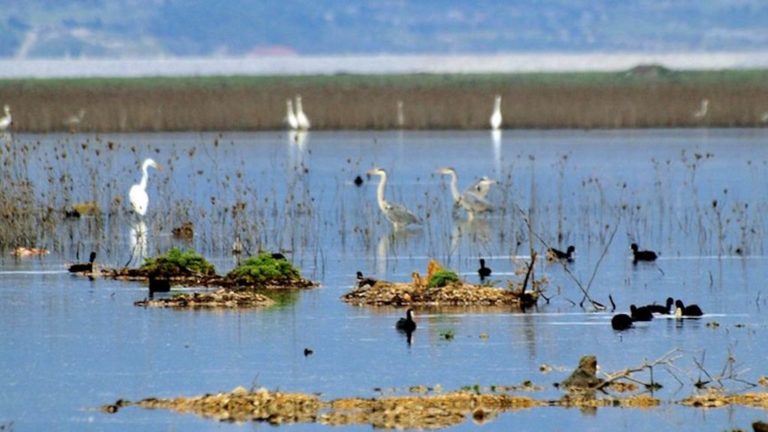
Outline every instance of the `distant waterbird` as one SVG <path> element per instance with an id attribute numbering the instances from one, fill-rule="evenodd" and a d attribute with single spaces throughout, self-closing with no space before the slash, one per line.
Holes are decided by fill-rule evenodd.
<path id="1" fill-rule="evenodd" d="M 86 263 L 76 263 L 69 266 L 68 271 L 72 273 L 91 273 L 93 270 L 93 266 L 96 256 L 96 252 L 92 251 L 89 257 L 89 261 Z"/>
<path id="2" fill-rule="evenodd" d="M 492 270 L 488 267 L 486 267 L 486 264 L 485 259 L 481 258 L 479 259 L 480 267 L 478 270 L 478 274 L 480 278 L 481 283 L 482 282 L 487 278 L 491 276 L 492 272 Z"/>
<path id="3" fill-rule="evenodd" d="M 569 245 L 565 253 L 558 249 L 552 247 L 548 248 L 546 255 L 548 261 L 555 261 L 564 260 L 568 262 L 573 262 L 573 255 L 575 251 L 575 246 Z"/>
<path id="4" fill-rule="evenodd" d="M 367 277 L 365 277 L 361 271 L 357 271 L 356 274 L 357 284 L 358 288 L 361 288 L 367 286 L 372 287 L 376 284 L 377 280 L 373 278 Z"/>
<path id="5" fill-rule="evenodd" d="M 613 329 L 619 331 L 627 330 L 633 326 L 633 320 L 629 315 L 621 313 L 623 314 L 618 314 L 612 317 L 611 324 Z"/>
<path id="6" fill-rule="evenodd" d="M 290 130 L 298 130 L 298 121 L 295 113 L 293 107 L 293 103 L 290 99 L 286 99 L 286 115 L 284 119 L 284 122 Z"/>
<path id="7" fill-rule="evenodd" d="M 632 243 L 630 247 L 633 254 L 633 263 L 636 263 L 640 261 L 648 262 L 652 262 L 656 260 L 658 256 L 656 252 L 648 250 L 639 250 L 639 246 L 635 243 Z"/>
<path id="8" fill-rule="evenodd" d="M 467 188 L 467 191 L 470 191 L 483 198 L 487 196 L 490 191 L 491 186 L 497 184 L 498 182 L 487 177 L 488 176 L 483 176 L 473 184 Z"/>
<path id="9" fill-rule="evenodd" d="M 141 216 L 146 214 L 149 202 L 149 197 L 146 190 L 148 181 L 148 168 L 151 167 L 162 171 L 162 167 L 151 158 L 146 158 L 142 165 L 142 176 L 140 181 L 141 182 L 132 186 L 129 191 L 129 201 L 134 212 Z"/>
<path id="10" fill-rule="evenodd" d="M 150 275 L 148 281 L 149 297 L 152 298 L 154 297 L 154 293 L 163 292 L 170 292 L 171 286 L 169 279 L 166 277 L 159 277 L 155 275 Z"/>
<path id="11" fill-rule="evenodd" d="M 4 116 L 0 118 L 0 131 L 4 131 L 8 129 L 9 127 L 13 125 L 13 121 L 10 108 L 8 104 L 4 105 Z"/>
<path id="12" fill-rule="evenodd" d="M 396 104 L 396 121 L 398 128 L 402 128 L 405 124 L 404 105 L 402 100 L 398 100 Z"/>
<path id="13" fill-rule="evenodd" d="M 311 125 L 309 120 L 307 116 L 303 110 L 302 99 L 300 95 L 296 95 L 296 116 L 297 126 L 298 130 L 302 130 L 304 131 L 309 130 Z"/>
<path id="14" fill-rule="evenodd" d="M 454 169 L 449 167 L 445 167 L 437 170 L 437 172 L 443 175 L 448 175 L 451 177 L 450 184 L 450 188 L 454 203 L 467 211 L 469 217 L 472 218 L 475 214 L 492 211 L 493 207 L 488 201 L 471 190 L 464 191 L 463 193 L 460 193 L 457 186 L 457 175 Z"/>
<path id="15" fill-rule="evenodd" d="M 495 95 L 494 106 L 492 114 L 490 118 L 490 125 L 493 130 L 499 130 L 502 124 L 501 103 L 502 98 L 501 95 Z"/>
<path id="16" fill-rule="evenodd" d="M 678 299 L 675 303 L 676 308 L 675 315 L 677 318 L 688 317 L 700 317 L 704 314 L 702 310 L 697 304 L 693 304 L 686 306 L 682 301 Z"/>
<path id="17" fill-rule="evenodd" d="M 634 305 L 630 305 L 630 310 L 631 316 L 633 321 L 651 321 L 653 318 L 653 314 L 648 308 L 644 307 L 637 307 L 633 304 Z"/>
<path id="18" fill-rule="evenodd" d="M 760 121 L 764 123 L 768 123 L 768 111 L 765 111 L 760 118 Z"/>
<path id="19" fill-rule="evenodd" d="M 83 120 L 86 113 L 86 109 L 80 109 L 77 114 L 68 117 L 64 119 L 63 123 L 69 130 L 69 131 L 73 133 L 79 130 L 79 127 Z"/>
<path id="20" fill-rule="evenodd" d="M 415 323 L 414 317 L 413 310 L 409 308 L 406 313 L 406 318 L 400 318 L 396 323 L 396 329 L 405 332 L 410 333 L 416 330 L 417 326 L 416 321 Z"/>
<path id="21" fill-rule="evenodd" d="M 384 215 L 393 225 L 395 229 L 403 228 L 409 225 L 417 225 L 422 223 L 422 220 L 403 205 L 396 203 L 391 203 L 385 200 L 384 195 L 384 191 L 387 180 L 387 172 L 381 168 L 374 168 L 366 172 L 370 175 L 376 175 L 380 177 L 380 181 L 377 190 L 377 201 L 380 209 Z"/>
<path id="22" fill-rule="evenodd" d="M 657 313 L 666 315 L 671 313 L 671 308 L 674 303 L 673 297 L 667 297 L 665 305 L 652 304 L 644 306 L 653 313 Z"/>
<path id="23" fill-rule="evenodd" d="M 693 113 L 693 117 L 698 120 L 704 119 L 707 115 L 708 114 L 708 110 L 709 100 L 705 97 L 701 102 L 699 109 L 697 110 Z"/>

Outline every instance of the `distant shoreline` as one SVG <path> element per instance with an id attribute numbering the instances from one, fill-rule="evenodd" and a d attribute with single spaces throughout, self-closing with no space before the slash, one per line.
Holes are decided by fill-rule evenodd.
<path id="1" fill-rule="evenodd" d="M 13 132 L 50 132 L 72 130 L 87 132 L 222 131 L 285 130 L 286 101 L 300 94 L 314 130 L 455 129 L 459 130 L 488 129 L 495 94 L 502 95 L 503 129 L 583 129 L 713 127 L 768 127 L 768 70 L 678 71 L 656 66 L 644 66 L 618 72 L 563 73 L 353 75 L 113 78 L 0 80 L 0 105 L 9 104 L 13 113 Z M 83 117 L 75 124 L 66 121 L 82 111 Z M 697 115 L 705 98 L 709 103 L 705 114 Z M 403 119 L 398 118 L 398 104 L 402 106 Z"/>
<path id="2" fill-rule="evenodd" d="M 161 76 L 168 77 L 254 75 L 260 76 L 271 75 L 397 74 L 429 73 L 434 74 L 530 73 L 535 72 L 584 72 L 591 71 L 614 72 L 640 65 L 657 64 L 671 69 L 686 70 L 753 69 L 768 69 L 768 50 L 737 52 L 677 52 L 655 53 L 632 52 L 620 53 L 594 52 L 572 53 L 544 52 L 522 53 L 503 53 L 492 55 L 389 55 L 281 56 L 201 58 L 191 57 L 102 59 L 63 58 L 37 59 L 0 59 L 0 79 L 106 77 L 140 77 Z"/>

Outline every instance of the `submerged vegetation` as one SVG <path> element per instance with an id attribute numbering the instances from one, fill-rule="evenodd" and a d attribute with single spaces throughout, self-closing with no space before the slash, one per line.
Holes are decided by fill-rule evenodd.
<path id="1" fill-rule="evenodd" d="M 88 112 L 78 126 L 80 131 L 272 130 L 282 128 L 286 98 L 301 94 L 314 129 L 486 129 L 495 93 L 503 96 L 504 128 L 624 128 L 647 127 L 760 127 L 768 94 L 768 70 L 676 71 L 654 66 L 642 66 L 625 72 L 414 75 L 346 75 L 297 77 L 255 76 L 120 79 L 94 79 L 0 80 L 0 100 L 14 107 L 14 130 L 36 132 L 64 131 L 69 127 L 60 120 L 84 108 Z M 691 114 L 705 97 L 712 102 L 707 118 L 695 118 Z M 402 101 L 404 122 L 398 120 L 396 107 Z"/>

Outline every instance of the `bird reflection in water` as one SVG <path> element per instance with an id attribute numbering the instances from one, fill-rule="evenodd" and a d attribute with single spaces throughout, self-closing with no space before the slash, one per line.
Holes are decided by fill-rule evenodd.
<path id="1" fill-rule="evenodd" d="M 147 255 L 147 241 L 148 233 L 146 224 L 142 219 L 137 221 L 133 222 L 130 229 L 129 238 L 131 250 L 131 256 L 126 266 L 130 265 L 132 263 L 141 264 Z"/>

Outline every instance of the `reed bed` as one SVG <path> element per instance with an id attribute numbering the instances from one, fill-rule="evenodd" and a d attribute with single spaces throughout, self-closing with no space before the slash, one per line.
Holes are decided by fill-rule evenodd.
<path id="1" fill-rule="evenodd" d="M 615 73 L 472 75 L 332 76 L 289 77 L 229 77 L 43 80 L 0 80 L 0 102 L 12 106 L 16 131 L 41 132 L 64 131 L 71 127 L 64 120 L 83 109 L 87 111 L 77 129 L 84 132 L 275 130 L 284 128 L 285 100 L 301 93 L 313 129 L 487 129 L 494 95 L 503 95 L 504 128 L 585 128 L 718 127 L 759 127 L 768 124 L 763 118 L 768 111 L 768 71 L 675 72 L 660 68 L 637 68 L 631 71 Z M 696 118 L 693 114 L 705 98 L 710 100 L 710 110 L 704 118 Z M 398 126 L 397 101 L 403 102 L 404 123 Z"/>

